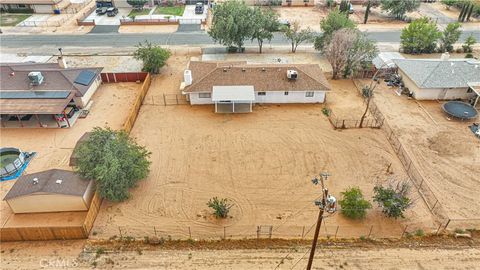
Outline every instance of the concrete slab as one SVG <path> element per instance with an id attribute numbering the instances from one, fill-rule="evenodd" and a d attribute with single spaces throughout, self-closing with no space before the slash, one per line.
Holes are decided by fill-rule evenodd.
<path id="1" fill-rule="evenodd" d="M 86 21 L 95 20 L 95 24 L 98 25 L 120 25 L 120 19 L 124 17 L 127 17 L 131 10 L 131 8 L 120 8 L 118 9 L 118 13 L 116 16 L 112 17 L 108 17 L 107 14 L 99 15 L 96 14 L 95 10 L 85 19 Z"/>
<path id="2" fill-rule="evenodd" d="M 89 33 L 89 34 L 112 33 L 118 33 L 118 32 L 120 25 L 96 25 Z"/>

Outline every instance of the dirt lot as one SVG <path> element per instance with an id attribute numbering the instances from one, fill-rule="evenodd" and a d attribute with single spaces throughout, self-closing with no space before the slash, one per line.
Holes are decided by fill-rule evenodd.
<path id="1" fill-rule="evenodd" d="M 184 248 L 169 248 L 168 241 L 165 247 L 154 247 L 139 244 L 113 246 L 83 241 L 65 241 L 47 242 L 13 243 L 4 243 L 1 248 L 0 262 L 3 269 L 145 269 L 305 269 L 307 261 L 309 248 L 308 242 L 281 242 L 277 240 L 252 242 L 250 247 L 243 242 L 226 242 L 198 244 L 195 242 L 171 243 Z M 428 240 L 421 240 L 412 239 L 401 243 L 364 242 L 344 243 L 319 243 L 314 262 L 314 269 L 436 269 L 476 269 L 480 255 L 478 244 L 474 239 L 465 241 L 442 239 L 443 242 L 433 243 Z M 218 250 L 214 245 L 235 247 Z"/>
<path id="2" fill-rule="evenodd" d="M 123 53 L 125 54 L 95 55 L 88 55 L 84 56 L 80 55 L 66 55 L 65 59 L 69 67 L 75 67 L 96 66 L 103 67 L 102 72 L 139 72 L 142 68 L 142 62 L 134 59 L 131 54 Z M 54 63 L 58 62 L 57 57 L 52 57 L 48 62 Z"/>
<path id="3" fill-rule="evenodd" d="M 152 168 L 148 178 L 140 182 L 138 187 L 132 190 L 131 200 L 121 203 L 104 203 L 93 229 L 97 237 L 107 237 L 120 234 L 141 237 L 156 234 L 184 238 L 191 234 L 193 238 L 241 237 L 256 235 L 256 225 L 273 225 L 273 235 L 280 237 L 312 237 L 311 227 L 319 210 L 312 203 L 319 195 L 319 190 L 310 183 L 311 176 L 327 170 L 333 175 L 328 184 L 333 194 L 337 195 L 347 187 L 355 185 L 362 188 L 367 198 L 371 198 L 373 185 L 392 177 L 404 178 L 405 174 L 398 160 L 382 132 L 376 129 L 334 131 L 322 113 L 322 105 L 309 105 L 255 106 L 253 114 L 229 115 L 213 114 L 213 106 L 173 106 L 143 105 L 132 134 L 152 152 Z M 422 227 L 429 229 L 434 227 L 430 214 L 420 201 L 408 212 L 405 220 L 397 221 L 384 218 L 376 206 L 363 222 L 348 221 L 339 214 L 327 219 L 322 235 L 333 235 L 340 224 L 338 236 L 354 236 L 367 235 L 372 227 L 372 235 L 400 236 L 404 225 L 409 224 L 411 228 Z M 146 100 L 147 105 L 153 97 L 159 97 L 164 93 L 178 93 L 183 70 L 189 60 L 189 56 L 174 56 L 162 74 L 154 79 Z M 212 217 L 205 203 L 213 196 L 226 197 L 234 203 L 230 218 L 221 222 Z M 363 106 L 360 97 L 353 95 L 352 106 Z M 387 175 L 386 170 L 390 163 L 393 173 Z"/>
<path id="4" fill-rule="evenodd" d="M 90 112 L 87 118 L 78 120 L 72 128 L 64 129 L 25 129 L 19 128 L 1 129 L 1 146 L 7 146 L 16 147 L 26 151 L 34 151 L 38 153 L 32 160 L 26 169 L 26 174 L 54 168 L 67 169 L 71 169 L 68 165 L 70 156 L 75 145 L 78 139 L 86 132 L 97 126 L 103 127 L 108 126 L 114 129 L 121 128 L 127 116 L 136 96 L 139 86 L 137 83 L 121 83 L 117 84 L 104 84 L 97 91 L 92 98 L 93 104 Z M 4 224 L 5 220 L 9 217 L 10 209 L 6 203 L 2 200 L 1 205 L 1 215 L 0 224 Z M 2 199 L 16 180 L 0 182 L 0 196 Z"/>
<path id="5" fill-rule="evenodd" d="M 441 102 L 433 101 L 417 101 L 397 96 L 394 91 L 382 84 L 377 92 L 376 99 L 378 105 L 397 135 L 430 187 L 433 191 L 450 218 L 480 218 L 480 199 L 478 195 L 480 168 L 480 142 L 467 127 L 471 122 L 461 122 L 447 118 L 441 108 Z M 455 228 L 456 224 L 451 224 L 451 228 Z"/>

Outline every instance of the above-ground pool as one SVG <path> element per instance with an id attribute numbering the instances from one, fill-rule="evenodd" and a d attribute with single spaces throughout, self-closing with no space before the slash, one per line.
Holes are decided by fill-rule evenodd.
<path id="1" fill-rule="evenodd" d="M 1 181 L 5 180 L 9 180 L 17 178 L 23 171 L 35 153 L 23 152 L 16 148 L 6 147 L 2 147 L 4 148 L 0 148 L 0 179 Z"/>
<path id="2" fill-rule="evenodd" d="M 453 117 L 458 118 L 464 120 L 471 119 L 475 118 L 478 114 L 477 110 L 474 107 L 467 103 L 459 101 L 449 101 L 442 105 L 443 110 L 448 114 Z"/>

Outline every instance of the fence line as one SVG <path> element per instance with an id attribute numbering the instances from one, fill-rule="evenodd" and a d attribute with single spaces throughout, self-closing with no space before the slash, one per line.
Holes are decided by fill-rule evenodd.
<path id="1" fill-rule="evenodd" d="M 123 129 L 129 134 L 136 120 L 141 107 L 145 97 L 149 89 L 151 82 L 151 74 L 147 73 L 142 85 L 140 89 L 140 93 L 139 93 L 131 110 L 128 117 L 123 126 Z"/>
<path id="2" fill-rule="evenodd" d="M 156 105 L 160 106 L 179 105 L 188 105 L 189 103 L 185 96 L 180 94 L 161 94 L 163 95 L 150 96 L 144 100 L 143 106 L 144 105 L 151 105 L 156 106 Z"/>

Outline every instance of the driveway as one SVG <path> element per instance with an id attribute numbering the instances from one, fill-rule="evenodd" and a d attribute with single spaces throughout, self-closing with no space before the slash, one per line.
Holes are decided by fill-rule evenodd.
<path id="1" fill-rule="evenodd" d="M 180 23 L 184 22 L 187 23 L 190 21 L 193 22 L 199 22 L 200 24 L 200 20 L 208 18 L 207 17 L 208 8 L 205 4 L 204 8 L 204 12 L 201 14 L 195 14 L 195 5 L 186 5 L 185 8 L 184 12 L 181 18 L 181 22 Z"/>
<path id="2" fill-rule="evenodd" d="M 88 21 L 91 20 L 95 20 L 95 24 L 98 25 L 120 25 L 120 19 L 127 16 L 130 13 L 131 9 L 129 8 L 119 8 L 118 10 L 118 14 L 114 17 L 108 17 L 107 14 L 99 15 L 96 14 L 95 10 L 84 20 Z"/>
<path id="3" fill-rule="evenodd" d="M 433 7 L 428 3 L 422 3 L 419 9 L 418 10 L 421 14 L 430 18 L 434 21 L 441 25 L 444 24 L 448 24 L 454 22 L 456 22 L 456 20 L 449 17 L 444 14 Z"/>

